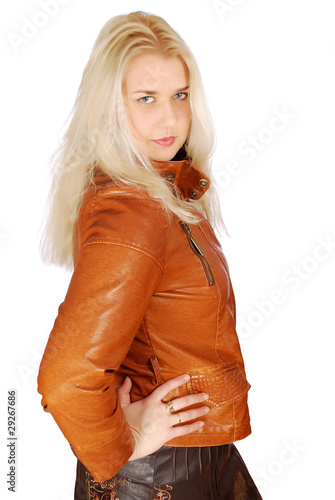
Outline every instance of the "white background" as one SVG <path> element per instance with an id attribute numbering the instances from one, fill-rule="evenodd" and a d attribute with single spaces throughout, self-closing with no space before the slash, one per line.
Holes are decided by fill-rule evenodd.
<path id="1" fill-rule="evenodd" d="M 240 337 L 249 381 L 252 385 L 249 395 L 253 434 L 237 445 L 266 500 L 335 498 L 333 479 L 334 411 L 331 407 L 333 397 L 335 244 L 334 211 L 334 41 L 334 6 L 332 0 L 217 0 L 150 1 L 64 0 L 53 17 L 40 17 L 42 1 L 1 2 L 1 52 L 4 63 L 1 81 L 2 119 L 0 241 L 1 279 L 1 412 L 0 470 L 1 498 L 67 500 L 73 499 L 76 460 L 51 415 L 44 412 L 36 388 L 38 366 L 59 305 L 63 300 L 70 276 L 61 270 L 43 265 L 38 252 L 39 232 L 49 184 L 49 159 L 60 139 L 62 126 L 73 105 L 84 68 L 97 35 L 104 23 L 112 16 L 137 10 L 150 11 L 163 17 L 183 36 L 198 60 L 217 130 L 218 146 L 214 163 L 224 218 L 231 237 L 222 237 L 222 245 L 229 264 L 236 297 Z M 17 490 L 15 494 L 7 491 L 7 389 L 17 389 L 18 432 L 17 451 Z M 42 24 L 30 38 L 14 47 L 13 34 L 21 36 L 26 20 Z M 245 145 L 256 138 L 258 149 Z M 228 172 L 234 160 L 233 175 Z"/>

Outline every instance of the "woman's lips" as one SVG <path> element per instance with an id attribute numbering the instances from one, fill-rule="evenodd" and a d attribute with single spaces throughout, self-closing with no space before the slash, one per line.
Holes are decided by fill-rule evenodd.
<path id="1" fill-rule="evenodd" d="M 174 135 L 169 137 L 165 137 L 157 140 L 154 140 L 154 142 L 162 146 L 166 146 L 164 147 L 170 146 L 174 143 L 175 139 Z"/>

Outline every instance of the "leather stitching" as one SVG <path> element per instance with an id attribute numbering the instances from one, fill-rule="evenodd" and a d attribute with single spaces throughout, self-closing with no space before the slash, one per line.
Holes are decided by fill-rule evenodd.
<path id="1" fill-rule="evenodd" d="M 121 242 L 101 239 L 102 240 L 96 240 L 92 242 L 85 243 L 82 249 L 90 245 L 99 244 L 106 244 L 120 246 L 133 249 L 145 255 L 153 260 L 157 265 L 160 269 L 163 275 L 163 267 L 156 257 L 154 255 L 140 247 L 133 244 L 129 244 Z"/>

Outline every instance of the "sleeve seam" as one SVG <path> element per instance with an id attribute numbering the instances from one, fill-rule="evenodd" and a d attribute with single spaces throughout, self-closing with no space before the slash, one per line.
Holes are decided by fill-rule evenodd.
<path id="1" fill-rule="evenodd" d="M 143 254 L 152 259 L 160 269 L 163 275 L 163 267 L 161 263 L 159 261 L 153 254 L 146 250 L 134 244 L 124 243 L 124 242 L 101 239 L 100 240 L 96 240 L 91 242 L 85 243 L 82 249 L 90 245 L 101 244 L 113 245 L 120 246 L 128 248 L 130 248 Z"/>

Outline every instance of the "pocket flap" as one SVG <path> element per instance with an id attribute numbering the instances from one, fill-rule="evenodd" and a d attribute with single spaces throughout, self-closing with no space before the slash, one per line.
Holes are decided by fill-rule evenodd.
<path id="1" fill-rule="evenodd" d="M 205 373 L 197 374 L 192 374 L 188 386 L 189 394 L 194 393 L 205 392 L 211 396 L 206 402 L 218 407 L 232 403 L 247 393 L 251 386 L 246 379 L 244 370 L 235 363 L 233 365 L 225 366 L 221 366 L 218 368 L 209 370 Z"/>

